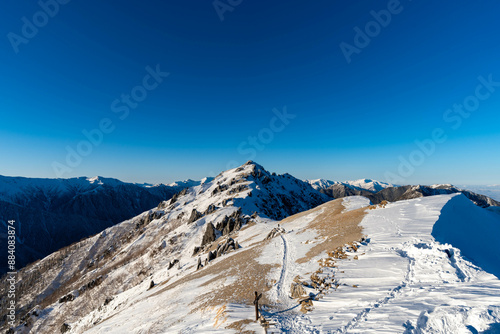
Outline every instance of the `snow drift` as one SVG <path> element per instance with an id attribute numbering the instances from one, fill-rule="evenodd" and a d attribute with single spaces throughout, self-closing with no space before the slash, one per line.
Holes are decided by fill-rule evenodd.
<path id="1" fill-rule="evenodd" d="M 463 195 L 457 195 L 447 202 L 442 209 L 439 219 L 434 225 L 432 233 L 436 240 L 442 243 L 448 243 L 460 249 L 463 255 L 482 268 L 500 278 L 500 221 L 495 213 L 480 208 L 475 205 Z"/>

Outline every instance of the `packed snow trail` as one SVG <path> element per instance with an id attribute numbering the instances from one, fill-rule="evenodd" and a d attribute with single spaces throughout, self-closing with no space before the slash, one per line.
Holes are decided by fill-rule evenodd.
<path id="1" fill-rule="evenodd" d="M 279 279 L 275 285 L 278 301 L 278 311 L 263 312 L 264 316 L 270 319 L 271 322 L 276 324 L 268 330 L 268 333 L 291 333 L 304 334 L 308 333 L 313 334 L 319 334 L 320 332 L 314 324 L 311 321 L 307 315 L 303 314 L 299 311 L 300 306 L 297 302 L 290 298 L 288 289 L 287 288 L 291 282 L 289 278 L 290 274 L 290 270 L 294 267 L 295 258 L 290 249 L 287 238 L 286 233 L 280 235 L 282 246 L 282 266 Z"/>
<path id="2" fill-rule="evenodd" d="M 280 276 L 278 281 L 276 284 L 278 301 L 283 303 L 288 305 L 287 300 L 288 298 L 285 291 L 285 280 L 287 273 L 288 252 L 288 248 L 286 238 L 282 233 L 280 236 L 283 244 L 282 270 L 281 268 L 281 271 Z"/>

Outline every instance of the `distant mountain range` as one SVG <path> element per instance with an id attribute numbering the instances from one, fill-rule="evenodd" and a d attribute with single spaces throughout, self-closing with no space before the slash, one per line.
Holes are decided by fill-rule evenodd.
<path id="1" fill-rule="evenodd" d="M 489 197 L 497 201 L 500 201 L 500 184 L 495 184 L 497 185 L 491 184 L 493 185 L 457 185 L 457 187 L 478 193 Z"/>
<path id="2" fill-rule="evenodd" d="M 127 183 L 116 179 L 103 177 L 59 179 L 48 179 L 0 176 L 0 224 L 6 226 L 8 220 L 15 220 L 17 228 L 17 267 L 22 267 L 76 241 L 100 232 L 107 228 L 155 207 L 161 202 L 168 200 L 184 189 L 210 184 L 214 178 L 206 178 L 200 181 L 188 180 L 156 185 Z M 420 197 L 461 192 L 480 207 L 500 206 L 499 202 L 485 196 L 449 185 L 420 186 L 398 186 L 369 179 L 339 182 L 321 179 L 301 181 L 288 174 L 278 175 L 268 172 L 257 163 L 249 162 L 254 168 L 254 175 L 242 177 L 242 182 L 250 177 L 256 185 L 259 192 L 251 191 L 256 196 L 255 200 L 239 203 L 237 199 L 226 198 L 225 200 L 242 209 L 244 213 L 251 214 L 255 211 L 265 217 L 276 220 L 311 208 L 332 199 L 358 195 L 365 196 L 375 205 L 383 201 L 395 201 Z M 226 193 L 222 184 L 215 193 L 202 195 L 211 197 L 206 201 L 213 202 L 217 197 L 217 192 Z M 6 249 L 6 232 L 1 232 L 0 237 L 2 249 Z M 7 272 L 6 259 L 0 262 L 0 274 Z M 200 213 L 208 208 L 194 208 Z M 243 165 L 242 170 L 248 168 Z M 221 207 L 222 203 L 215 203 Z"/>
<path id="3" fill-rule="evenodd" d="M 327 189 L 335 185 L 342 186 L 349 189 L 361 191 L 365 190 L 371 192 L 377 192 L 384 189 L 390 187 L 394 185 L 387 183 L 369 179 L 361 179 L 353 181 L 342 181 L 344 182 L 337 181 L 333 181 L 322 179 L 317 179 L 315 180 L 305 180 L 309 183 L 317 190 L 323 189 Z"/>
<path id="4" fill-rule="evenodd" d="M 96 177 L 90 178 L 83 177 L 66 179 L 49 179 L 0 176 L 0 222 L 4 227 L 0 236 L 3 250 L 6 246 L 6 223 L 10 220 L 16 220 L 17 250 L 16 259 L 18 268 L 22 267 L 76 241 L 102 231 L 106 228 L 130 218 L 155 206 L 160 202 L 171 197 L 176 193 L 185 188 L 200 184 L 200 181 L 187 180 L 168 185 L 161 184 L 155 185 L 125 183 L 113 178 Z M 0 273 L 6 272 L 6 261 L 2 260 L 0 267 Z"/>
<path id="5" fill-rule="evenodd" d="M 449 184 L 439 184 L 427 186 L 423 185 L 412 185 L 398 186 L 369 179 L 364 179 L 352 181 L 339 182 L 319 179 L 317 180 L 307 180 L 315 189 L 333 198 L 339 198 L 358 195 L 366 197 L 374 204 L 378 204 L 383 201 L 387 201 L 392 202 L 402 200 L 445 194 L 462 193 L 473 202 L 477 205 L 484 208 L 491 206 L 500 206 L 499 202 L 487 196 L 473 192 L 469 190 L 459 188 Z"/>

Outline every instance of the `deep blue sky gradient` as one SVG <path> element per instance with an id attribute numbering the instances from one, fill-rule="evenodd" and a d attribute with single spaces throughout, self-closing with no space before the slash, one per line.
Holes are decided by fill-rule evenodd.
<path id="1" fill-rule="evenodd" d="M 451 1 L 400 1 L 401 10 L 348 64 L 339 46 L 342 41 L 354 45 L 355 27 L 364 28 L 373 18 L 369 11 L 387 9 L 388 1 L 359 1 L 347 4 L 336 1 L 243 1 L 220 19 L 211 1 L 72 1 L 59 7 L 59 12 L 15 53 L 8 37 L 10 32 L 20 35 L 24 16 L 30 20 L 41 8 L 37 2 L 5 0 L 2 6 L 0 28 L 3 35 L 0 54 L 0 174 L 39 177 L 56 177 L 52 162 L 66 163 L 67 146 L 74 148 L 85 138 L 81 131 L 96 129 L 103 118 L 111 119 L 115 128 L 98 146 L 64 177 L 104 175 L 134 182 L 167 182 L 189 178 L 198 179 L 225 169 L 234 161 L 242 165 L 251 155 L 239 153 L 238 147 L 267 127 L 274 116 L 273 107 L 297 116 L 252 158 L 273 172 L 288 172 L 300 178 L 324 178 L 338 180 L 365 178 L 387 180 L 387 172 L 397 174 L 401 156 L 406 159 L 418 148 L 414 141 L 430 138 L 433 129 L 442 128 L 448 137 L 402 183 L 500 184 L 500 86 L 456 129 L 442 119 L 445 111 L 474 93 L 480 76 L 500 81 L 500 36 L 499 3 L 493 0 L 462 3 Z M 121 121 L 111 108 L 112 102 L 142 82 L 147 66 L 157 66 L 171 74 Z"/>

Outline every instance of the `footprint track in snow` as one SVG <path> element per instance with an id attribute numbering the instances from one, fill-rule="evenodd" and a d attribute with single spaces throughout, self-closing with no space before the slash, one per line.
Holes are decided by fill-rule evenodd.
<path id="1" fill-rule="evenodd" d="M 281 301 L 285 301 L 286 297 L 284 284 L 286 275 L 287 273 L 288 251 L 288 247 L 286 237 L 282 234 L 280 235 L 283 245 L 283 250 L 282 267 L 279 280 L 276 284 L 278 300 Z"/>

